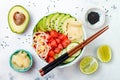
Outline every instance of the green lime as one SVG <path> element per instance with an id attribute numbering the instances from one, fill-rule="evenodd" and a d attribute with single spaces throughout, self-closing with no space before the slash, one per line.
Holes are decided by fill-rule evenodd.
<path id="1" fill-rule="evenodd" d="M 103 62 L 109 62 L 111 59 L 111 48 L 107 45 L 101 45 L 97 50 L 97 55 L 100 61 Z"/>
<path id="2" fill-rule="evenodd" d="M 87 74 L 91 74 L 95 72 L 98 68 L 98 63 L 96 59 L 97 58 L 95 58 L 91 56 L 87 56 L 83 58 L 80 62 L 80 69 L 82 73 Z"/>

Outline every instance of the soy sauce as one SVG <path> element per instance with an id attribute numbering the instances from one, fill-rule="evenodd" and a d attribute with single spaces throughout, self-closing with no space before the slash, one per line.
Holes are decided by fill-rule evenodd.
<path id="1" fill-rule="evenodd" d="M 96 12 L 90 12 L 87 17 L 87 19 L 89 22 L 89 23 L 93 25 L 99 21 L 100 15 Z"/>

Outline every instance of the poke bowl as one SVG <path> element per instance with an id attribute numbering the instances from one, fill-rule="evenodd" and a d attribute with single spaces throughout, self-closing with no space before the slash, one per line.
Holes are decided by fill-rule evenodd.
<path id="1" fill-rule="evenodd" d="M 62 55 L 66 52 L 70 50 L 86 39 L 86 34 L 83 26 L 81 21 L 77 19 L 69 14 L 56 12 L 43 17 L 44 18 L 40 19 L 36 25 L 33 30 L 33 44 L 32 44 L 35 51 L 42 61 L 46 64 L 50 63 Z M 72 65 L 77 62 L 80 58 L 84 51 L 85 47 L 84 48 L 77 52 L 73 55 L 67 59 L 61 64 L 58 67 L 62 68 L 65 67 Z"/>

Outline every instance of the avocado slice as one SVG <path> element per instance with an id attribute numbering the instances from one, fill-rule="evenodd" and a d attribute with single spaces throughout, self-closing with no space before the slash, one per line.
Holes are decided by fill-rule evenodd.
<path id="1" fill-rule="evenodd" d="M 40 31 L 44 31 L 43 24 L 43 19 L 44 18 L 40 19 L 38 23 L 35 27 L 34 30 L 35 28 L 36 32 Z"/>
<path id="2" fill-rule="evenodd" d="M 33 34 L 34 32 L 38 32 L 37 31 L 36 27 L 37 28 L 36 26 L 33 30 Z"/>
<path id="3" fill-rule="evenodd" d="M 45 23 L 48 31 L 52 30 L 51 29 L 50 26 L 51 26 L 50 22 L 51 24 L 51 19 L 54 15 L 55 14 L 51 14 L 47 17 L 46 22 L 47 23 Z"/>
<path id="4" fill-rule="evenodd" d="M 46 22 L 47 18 L 47 16 L 46 16 L 44 17 L 43 18 L 43 22 L 41 28 L 43 28 L 43 31 L 46 32 L 47 30 Z"/>
<path id="5" fill-rule="evenodd" d="M 19 34 L 23 33 L 27 27 L 30 19 L 30 16 L 28 12 L 23 6 L 19 5 L 14 5 L 16 6 L 13 6 L 10 10 L 8 14 L 8 23 L 10 28 L 12 32 Z"/>
<path id="6" fill-rule="evenodd" d="M 50 24 L 51 22 L 50 28 L 53 30 L 55 30 L 54 26 L 55 22 L 55 21 L 60 14 L 58 12 L 56 13 L 55 13 L 53 17 L 51 19 Z"/>
<path id="7" fill-rule="evenodd" d="M 56 19 L 54 26 L 55 30 L 58 31 L 59 24 L 60 20 L 66 15 L 64 13 L 60 13 L 59 17 Z"/>
<path id="8" fill-rule="evenodd" d="M 67 18 L 63 23 L 62 27 L 60 28 L 62 28 L 62 32 L 66 35 L 67 35 L 67 29 L 68 25 L 67 27 L 68 23 L 73 22 L 77 21 L 76 20 L 75 18 L 71 17 L 69 18 Z"/>
<path id="9" fill-rule="evenodd" d="M 62 26 L 65 20 L 71 17 L 69 14 L 65 14 L 65 16 L 60 20 L 58 25 L 60 26 L 57 28 L 58 33 L 59 32 L 62 33 L 64 33 L 62 29 Z"/>

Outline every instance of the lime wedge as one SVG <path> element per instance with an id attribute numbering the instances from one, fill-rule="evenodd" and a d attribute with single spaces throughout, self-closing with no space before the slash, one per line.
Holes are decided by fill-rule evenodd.
<path id="1" fill-rule="evenodd" d="M 80 69 L 82 73 L 87 74 L 91 74 L 95 72 L 98 68 L 98 63 L 96 59 L 94 57 L 90 56 L 87 56 L 83 58 L 80 62 Z"/>
<path id="2" fill-rule="evenodd" d="M 111 59 L 111 48 L 107 45 L 101 45 L 97 50 L 97 55 L 100 61 L 103 62 L 109 62 Z"/>

